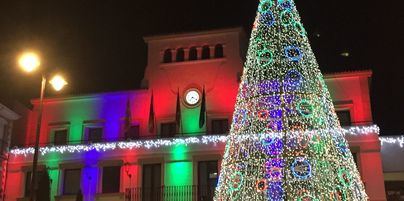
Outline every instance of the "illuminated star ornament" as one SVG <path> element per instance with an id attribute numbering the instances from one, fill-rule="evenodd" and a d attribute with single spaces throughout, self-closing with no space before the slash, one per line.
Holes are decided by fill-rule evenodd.
<path id="1" fill-rule="evenodd" d="M 341 128 L 329 93 L 312 50 L 294 2 L 290 0 L 261 0 L 259 4 L 257 14 L 251 35 L 247 56 L 236 102 L 232 125 L 223 157 L 219 181 L 214 200 L 220 201 L 235 200 L 261 201 L 304 200 L 345 200 L 366 201 L 367 197 L 364 186 L 344 136 L 348 133 L 355 135 L 364 128 L 355 128 L 345 129 Z M 378 130 L 377 126 L 365 128 L 370 132 Z"/>

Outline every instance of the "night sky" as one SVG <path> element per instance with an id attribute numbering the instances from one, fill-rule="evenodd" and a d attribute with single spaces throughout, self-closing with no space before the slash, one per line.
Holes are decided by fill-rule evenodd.
<path id="1" fill-rule="evenodd" d="M 242 26 L 249 35 L 259 1 L 255 0 L 230 1 L 226 0 L 207 0 L 199 1 L 191 0 L 157 1 L 143 0 L 121 1 L 81 0 L 66 0 L 33 1 L 21 0 L 6 1 L 2 0 L 0 6 L 0 95 L 27 103 L 30 98 L 38 97 L 40 80 L 38 75 L 27 75 L 18 70 L 15 57 L 24 49 L 34 49 L 41 52 L 43 66 L 47 67 L 47 72 L 62 71 L 68 76 L 69 87 L 60 94 L 48 91 L 47 96 L 61 96 L 138 88 L 146 66 L 147 48 L 143 41 L 142 36 L 161 34 L 204 30 Z M 371 88 L 372 103 L 374 120 L 381 128 L 384 135 L 404 134 L 404 66 L 402 61 L 404 57 L 404 6 L 401 0 L 386 1 L 366 0 L 295 0 L 322 71 L 326 73 L 353 70 L 372 69 L 374 73 Z M 351 57 L 341 57 L 341 52 L 349 52 Z"/>

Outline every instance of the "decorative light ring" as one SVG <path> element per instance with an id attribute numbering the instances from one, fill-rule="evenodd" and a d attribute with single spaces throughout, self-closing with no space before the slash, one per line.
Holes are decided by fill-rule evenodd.
<path id="1" fill-rule="evenodd" d="M 306 36 L 307 34 L 307 32 L 306 31 L 301 23 L 296 21 L 293 25 L 296 31 L 302 36 Z"/>
<path id="2" fill-rule="evenodd" d="M 352 177 L 349 171 L 348 171 L 344 168 L 340 168 L 338 172 L 338 178 L 340 182 L 341 182 L 344 187 L 348 187 L 351 186 L 352 181 Z"/>
<path id="3" fill-rule="evenodd" d="M 283 11 L 282 10 L 280 17 L 281 22 L 283 26 L 288 26 L 292 24 L 293 22 L 294 24 L 293 13 L 291 12 L 292 11 L 288 9 Z"/>
<path id="4" fill-rule="evenodd" d="M 259 8 L 258 8 L 260 13 L 263 13 L 269 11 L 269 10 L 273 5 L 274 4 L 273 0 L 262 0 L 259 6 Z"/>
<path id="5" fill-rule="evenodd" d="M 285 90 L 288 91 L 293 91 L 298 89 L 302 82 L 303 78 L 303 77 L 300 72 L 294 69 L 292 69 L 287 72 L 284 78 L 284 82 Z"/>
<path id="6" fill-rule="evenodd" d="M 335 135 L 334 140 L 336 144 L 337 148 L 340 152 L 345 157 L 349 156 L 349 153 L 350 151 L 346 142 L 341 138 L 337 136 L 336 137 Z"/>
<path id="7" fill-rule="evenodd" d="M 336 200 L 347 201 L 347 197 L 346 192 L 344 189 L 339 186 L 338 186 L 334 192 L 333 195 L 333 199 Z"/>
<path id="8" fill-rule="evenodd" d="M 312 173 L 312 168 L 308 160 L 304 158 L 300 157 L 299 157 L 295 159 L 291 166 L 291 170 L 293 175 L 297 178 L 301 180 L 305 180 L 311 177 Z"/>
<path id="9" fill-rule="evenodd" d="M 269 49 L 265 49 L 261 51 L 258 54 L 258 58 L 257 60 L 259 64 L 263 67 L 267 67 L 269 65 L 273 63 L 273 58 L 274 60 L 273 56 L 274 58 L 272 51 L 268 50 Z"/>
<path id="10" fill-rule="evenodd" d="M 283 9 L 287 10 L 291 10 L 292 9 L 292 5 L 293 5 L 291 1 L 289 0 L 278 0 L 278 6 L 279 6 Z"/>
<path id="11" fill-rule="evenodd" d="M 283 150 L 283 143 L 281 139 L 277 138 L 267 138 L 261 141 L 263 142 L 261 144 L 263 151 L 265 154 L 275 156 L 281 154 Z"/>
<path id="12" fill-rule="evenodd" d="M 308 101 L 309 100 L 303 99 L 298 103 L 297 108 L 298 112 L 303 116 L 307 118 L 312 117 L 314 110 L 314 106 Z"/>
<path id="13" fill-rule="evenodd" d="M 241 172 L 237 171 L 238 172 L 234 172 L 231 176 L 230 175 L 231 185 L 229 189 L 232 191 L 237 191 L 241 188 L 244 178 L 243 174 Z"/>
<path id="14" fill-rule="evenodd" d="M 268 188 L 267 181 L 266 179 L 261 179 L 257 181 L 256 184 L 256 188 L 257 192 L 263 192 Z"/>
<path id="15" fill-rule="evenodd" d="M 261 110 L 257 112 L 257 115 L 260 120 L 265 121 L 268 119 L 269 115 L 269 111 L 267 110 Z"/>
<path id="16" fill-rule="evenodd" d="M 286 56 L 289 60 L 294 62 L 298 62 L 302 59 L 303 55 L 303 54 L 299 47 L 292 45 L 288 46 L 287 46 L 284 51 Z"/>
<path id="17" fill-rule="evenodd" d="M 275 23 L 275 17 L 273 13 L 269 10 L 265 12 L 260 14 L 260 16 L 259 21 L 263 24 L 268 27 L 272 27 Z"/>

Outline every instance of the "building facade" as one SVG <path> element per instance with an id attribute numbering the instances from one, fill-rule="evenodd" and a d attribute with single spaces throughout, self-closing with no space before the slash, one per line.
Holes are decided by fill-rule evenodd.
<path id="1" fill-rule="evenodd" d="M 226 138 L 231 122 L 247 44 L 246 36 L 240 28 L 148 37 L 144 38 L 148 48 L 148 63 L 142 83 L 143 89 L 60 98 L 49 98 L 45 100 L 41 127 L 39 168 L 40 172 L 47 171 L 51 179 L 51 189 L 52 199 L 62 201 L 75 200 L 76 193 L 81 190 L 85 201 L 102 200 L 212 200 L 217 180 Z M 325 75 L 325 81 L 329 88 L 341 123 L 346 129 L 348 139 L 362 177 L 371 200 L 386 200 L 378 134 L 378 129 L 372 122 L 369 87 L 372 71 L 359 71 Z M 25 200 L 29 192 L 29 184 L 31 173 L 38 101 L 33 99 L 33 109 L 27 116 L 26 132 L 19 134 L 20 147 L 13 149 L 9 158 L 5 201 Z"/>
<path id="2" fill-rule="evenodd" d="M 9 149 L 11 140 L 11 136 L 13 127 L 13 121 L 14 121 L 20 118 L 20 116 L 12 110 L 6 106 L 4 104 L 0 103 L 0 165 L 1 163 L 0 172 L 0 198 L 3 198 L 5 194 L 5 184 L 7 173 L 7 162 L 9 155 Z"/>

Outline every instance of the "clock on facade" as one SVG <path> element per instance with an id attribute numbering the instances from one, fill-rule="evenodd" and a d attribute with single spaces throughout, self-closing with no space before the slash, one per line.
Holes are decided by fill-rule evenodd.
<path id="1" fill-rule="evenodd" d="M 198 91 L 195 89 L 189 89 L 191 90 L 187 90 L 187 92 L 185 94 L 185 103 L 190 106 L 194 106 L 198 104 L 200 99 L 200 95 Z"/>

